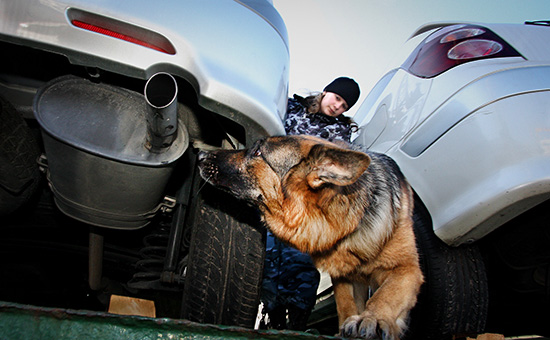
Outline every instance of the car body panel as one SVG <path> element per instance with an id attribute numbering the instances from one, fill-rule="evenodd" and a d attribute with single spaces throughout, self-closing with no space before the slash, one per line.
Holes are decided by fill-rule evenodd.
<path id="1" fill-rule="evenodd" d="M 548 111 L 543 107 L 550 107 L 549 92 L 536 92 L 519 96 L 513 100 L 503 99 L 477 110 L 446 133 L 418 157 L 411 157 L 398 148 L 389 151 L 390 155 L 395 158 L 431 214 L 435 233 L 450 245 L 457 245 L 479 239 L 497 227 L 525 210 L 550 197 L 550 175 L 547 170 L 550 166 L 548 145 L 550 138 Z M 507 143 L 494 148 L 495 139 L 504 139 Z M 464 151 L 457 152 L 457 147 Z M 522 112 L 521 116 L 516 112 Z"/>
<path id="2" fill-rule="evenodd" d="M 456 246 L 478 240 L 509 220 L 550 197 L 550 95 L 550 59 L 546 53 L 550 32 L 548 27 L 512 25 L 486 25 L 515 47 L 524 57 L 497 58 L 474 61 L 455 67 L 438 76 L 428 79 L 420 78 L 399 69 L 390 72 L 391 79 L 382 81 L 373 98 L 366 98 L 367 106 L 361 106 L 358 113 L 361 130 L 354 142 L 368 147 L 372 150 L 386 153 L 395 159 L 431 215 L 435 234 L 448 244 Z M 539 49 L 531 47 L 545 41 L 547 45 Z M 526 34 L 529 38 L 521 39 Z"/>

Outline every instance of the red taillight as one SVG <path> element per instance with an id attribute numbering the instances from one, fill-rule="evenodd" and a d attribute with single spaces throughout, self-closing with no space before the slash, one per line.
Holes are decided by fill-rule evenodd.
<path id="1" fill-rule="evenodd" d="M 158 33 L 147 30 L 143 28 L 109 18 L 72 8 L 68 10 L 68 16 L 71 23 L 76 27 L 122 40 L 136 44 L 168 54 L 175 54 L 175 49 L 171 43 L 164 37 Z"/>
<path id="2" fill-rule="evenodd" d="M 463 60 L 474 59 L 494 55 L 499 53 L 503 48 L 502 44 L 495 41 L 478 39 L 474 39 L 470 40 L 467 40 L 460 43 L 455 46 L 448 51 L 447 56 L 449 59 L 456 60 Z"/>
<path id="3" fill-rule="evenodd" d="M 471 61 L 487 58 L 502 57 L 521 56 L 515 49 L 494 33 L 487 29 L 482 27 L 470 25 L 455 25 L 440 29 L 429 36 L 417 47 L 405 62 L 402 67 L 414 75 L 424 78 L 430 78 L 438 75 L 458 65 Z"/>

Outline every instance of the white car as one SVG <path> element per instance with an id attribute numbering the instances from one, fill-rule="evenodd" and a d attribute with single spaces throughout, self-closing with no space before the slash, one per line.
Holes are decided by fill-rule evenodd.
<path id="1" fill-rule="evenodd" d="M 354 142 L 375 151 L 385 153 L 395 159 L 417 194 L 417 237 L 427 282 L 423 287 L 419 304 L 413 312 L 411 334 L 421 334 L 423 339 L 440 339 L 458 334 L 480 333 L 489 330 L 506 334 L 549 333 L 548 318 L 547 298 L 550 286 L 550 229 L 548 225 L 550 199 L 550 22 L 527 22 L 523 24 L 493 24 L 447 23 L 426 25 L 414 32 L 409 44 L 415 44 L 414 49 L 399 67 L 388 72 L 373 89 L 357 112 L 355 119 L 360 124 L 360 131 Z"/>
<path id="2" fill-rule="evenodd" d="M 255 213 L 208 187 L 201 188 L 194 161 L 197 148 L 242 148 L 262 137 L 284 133 L 282 121 L 288 97 L 289 50 L 285 24 L 270 0 L 168 0 L 160 2 L 137 0 L 16 0 L 0 0 L 0 172 L 0 209 L 1 227 L 0 300 L 63 308 L 88 308 L 105 310 L 110 295 L 115 294 L 147 298 L 156 301 L 158 315 L 216 324 L 252 327 L 256 318 L 262 276 L 265 230 L 249 226 L 256 223 Z"/>

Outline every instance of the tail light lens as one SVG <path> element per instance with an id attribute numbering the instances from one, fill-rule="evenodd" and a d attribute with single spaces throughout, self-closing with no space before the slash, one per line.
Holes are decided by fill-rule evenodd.
<path id="1" fill-rule="evenodd" d="M 167 38 L 155 32 L 136 26 L 110 18 L 73 8 L 69 8 L 67 12 L 71 24 L 79 28 L 111 37 L 132 43 L 167 54 L 174 55 L 176 52 L 174 47 Z"/>
<path id="2" fill-rule="evenodd" d="M 453 25 L 441 29 L 433 33 L 424 40 L 411 54 L 402 67 L 409 72 L 419 77 L 428 78 L 434 77 L 458 65 L 477 60 L 489 58 L 520 56 L 522 55 L 497 35 L 488 29 L 483 27 L 471 25 Z"/>
<path id="3" fill-rule="evenodd" d="M 461 42 L 449 50 L 447 54 L 447 58 L 454 60 L 468 60 L 472 59 L 485 57 L 493 55 L 498 54 L 503 48 L 502 44 L 490 40 L 474 39 Z"/>

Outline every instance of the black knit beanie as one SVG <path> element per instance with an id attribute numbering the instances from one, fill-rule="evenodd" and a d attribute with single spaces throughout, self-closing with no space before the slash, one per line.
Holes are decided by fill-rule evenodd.
<path id="1" fill-rule="evenodd" d="M 327 92 L 332 92 L 337 94 L 343 98 L 346 102 L 349 110 L 357 101 L 360 95 L 360 90 L 359 86 L 353 79 L 345 77 L 339 77 L 334 80 L 323 89 Z"/>

